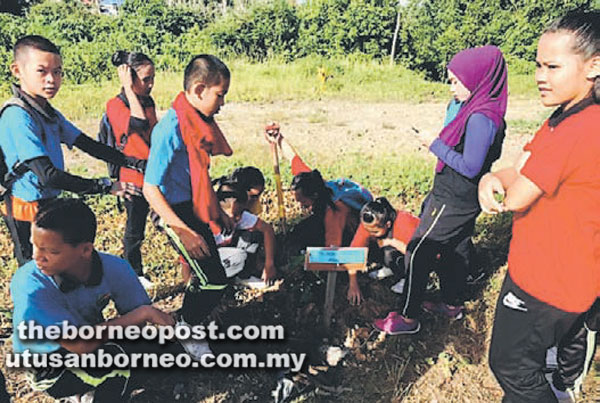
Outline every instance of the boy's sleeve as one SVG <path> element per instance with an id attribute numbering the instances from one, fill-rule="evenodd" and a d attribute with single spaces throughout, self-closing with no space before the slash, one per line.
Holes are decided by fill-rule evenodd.
<path id="1" fill-rule="evenodd" d="M 370 236 L 368 232 L 364 228 L 362 224 L 360 224 L 356 232 L 350 245 L 352 247 L 368 247 L 369 245 L 369 240 Z"/>
<path id="2" fill-rule="evenodd" d="M 7 123 L 7 130 L 13 138 L 17 154 L 17 159 L 21 162 L 40 157 L 49 157 L 45 146 L 42 141 L 42 130 L 30 115 L 26 111 L 17 106 L 7 107 L 2 117 Z"/>
<path id="3" fill-rule="evenodd" d="M 111 292 L 118 312 L 121 315 L 125 314 L 142 305 L 150 305 L 151 302 L 146 292 L 138 279 L 136 274 L 130 264 L 123 260 L 115 257 L 110 260 L 102 263 L 106 266 L 111 265 L 110 275 L 111 281 Z"/>
<path id="4" fill-rule="evenodd" d="M 144 181 L 152 185 L 158 186 L 163 184 L 164 177 L 165 177 L 174 154 L 174 145 L 171 144 L 171 136 L 161 130 L 162 125 L 156 125 L 152 133 L 152 146 L 150 147 L 150 151 L 145 173 Z"/>
<path id="5" fill-rule="evenodd" d="M 553 195 L 568 172 L 568 168 L 569 159 L 576 144 L 576 140 L 577 136 L 563 136 L 559 139 L 554 139 L 548 142 L 546 138 L 541 138 L 539 132 L 531 142 L 524 147 L 524 151 L 532 152 L 521 170 L 521 174 L 526 177 L 534 183 L 546 194 Z"/>
<path id="6" fill-rule="evenodd" d="M 404 211 L 398 211 L 396 219 L 393 226 L 393 237 L 398 240 L 408 245 L 414 233 L 420 222 L 420 219 L 409 213 Z"/>
<path id="7" fill-rule="evenodd" d="M 56 111 L 59 117 L 59 123 L 61 128 L 60 133 L 61 138 L 60 139 L 62 143 L 67 145 L 71 149 L 76 140 L 83 132 L 75 126 L 63 116 L 60 112 Z"/>

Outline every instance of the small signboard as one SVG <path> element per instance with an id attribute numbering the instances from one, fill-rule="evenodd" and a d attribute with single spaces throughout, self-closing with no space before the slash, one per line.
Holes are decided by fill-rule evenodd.
<path id="1" fill-rule="evenodd" d="M 367 271 L 366 263 L 367 263 L 368 248 L 362 247 L 308 247 L 305 256 L 305 270 L 316 271 Z"/>

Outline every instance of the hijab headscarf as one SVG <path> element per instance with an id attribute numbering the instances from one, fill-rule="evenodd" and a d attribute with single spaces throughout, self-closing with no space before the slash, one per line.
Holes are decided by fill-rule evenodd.
<path id="1" fill-rule="evenodd" d="M 466 49 L 458 53 L 452 58 L 447 67 L 471 93 L 469 97 L 463 104 L 454 120 L 441 130 L 439 137 L 449 147 L 457 146 L 465 132 L 467 122 L 470 116 L 475 113 L 480 113 L 492 120 L 497 128 L 501 127 L 506 112 L 508 92 L 507 85 L 507 70 L 505 61 L 501 51 L 495 46 L 490 45 L 481 47 Z M 440 172 L 445 164 L 439 158 L 436 167 L 436 172 Z"/>

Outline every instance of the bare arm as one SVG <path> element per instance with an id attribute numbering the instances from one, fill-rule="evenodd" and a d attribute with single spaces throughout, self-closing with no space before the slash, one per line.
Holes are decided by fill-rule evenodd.
<path id="1" fill-rule="evenodd" d="M 172 316 L 155 308 L 150 305 L 143 305 L 128 313 L 117 318 L 99 324 L 97 328 L 102 326 L 103 327 L 118 326 L 122 327 L 131 326 L 142 326 L 147 322 L 155 324 L 173 326 L 175 322 Z M 89 353 L 95 350 L 108 340 L 105 334 L 101 339 L 85 340 L 78 339 L 76 340 L 67 340 L 63 339 L 58 343 L 69 351 L 78 354 Z"/>
<path id="2" fill-rule="evenodd" d="M 125 64 L 123 64 L 118 67 L 118 71 L 119 79 L 122 85 L 130 107 L 130 116 L 145 120 L 146 119 L 143 107 L 137 96 L 133 90 L 133 85 L 132 72 L 131 67 Z"/>
<path id="3" fill-rule="evenodd" d="M 275 234 L 272 226 L 264 221 L 259 218 L 255 227 L 257 230 L 263 233 L 264 240 L 265 256 L 265 264 L 263 272 L 262 277 L 265 283 L 269 283 L 273 281 L 276 275 L 276 271 L 274 262 L 275 250 Z"/>
<path id="4" fill-rule="evenodd" d="M 481 180 L 479 186 L 479 199 L 482 209 L 486 212 L 495 213 L 507 211 L 522 212 L 528 209 L 543 193 L 541 189 L 526 177 L 521 175 L 520 171 L 529 157 L 530 152 L 523 152 L 513 167 L 506 168 L 496 172 L 486 174 Z M 496 201 L 493 194 L 507 195 L 502 202 Z"/>

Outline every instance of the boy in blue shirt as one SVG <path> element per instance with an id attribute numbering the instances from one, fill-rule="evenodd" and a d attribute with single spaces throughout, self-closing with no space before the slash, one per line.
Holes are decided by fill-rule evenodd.
<path id="1" fill-rule="evenodd" d="M 32 353 L 82 354 L 101 351 L 111 355 L 128 352 L 127 343 L 95 338 L 89 340 L 71 339 L 63 335 L 56 341 L 44 339 L 20 339 L 18 325 L 32 321 L 43 328 L 56 325 L 60 326 L 63 321 L 78 328 L 84 325 L 125 326 L 142 326 L 148 323 L 163 325 L 174 325 L 174 320 L 172 316 L 153 307 L 131 266 L 125 261 L 115 256 L 97 252 L 93 247 L 96 231 L 96 219 L 91 209 L 80 200 L 59 198 L 44 204 L 37 213 L 32 226 L 33 260 L 17 270 L 11 282 L 10 289 L 14 304 L 13 327 L 13 349 L 17 354 L 28 350 Z M 130 369 L 96 368 L 62 368 L 35 368 L 35 386 L 56 398 L 80 394 L 95 390 L 95 400 L 100 401 L 122 401 L 127 399 L 130 391 Z M 112 299 L 120 316 L 107 321 L 103 320 L 102 311 Z M 160 350 L 157 344 L 151 349 Z"/>
<path id="2" fill-rule="evenodd" d="M 230 155 L 232 151 L 214 119 L 224 101 L 230 82 L 230 71 L 222 61 L 211 55 L 197 55 L 187 66 L 184 73 L 184 90 L 176 98 L 172 107 L 155 127 L 152 134 L 152 143 L 144 180 L 144 194 L 151 207 L 156 213 L 172 244 L 195 274 L 186 290 L 181 312 L 183 321 L 194 325 L 201 323 L 218 303 L 227 285 L 227 278 L 219 257 L 216 244 L 208 223 L 212 221 L 218 222 L 225 228 L 232 230 L 231 219 L 224 213 L 219 205 L 209 177 L 210 157 L 219 154 Z"/>
<path id="3" fill-rule="evenodd" d="M 15 256 L 21 266 L 31 258 L 32 250 L 30 240 L 31 222 L 40 206 L 57 197 L 62 189 L 82 194 L 109 193 L 126 196 L 137 192 L 132 186 L 118 182 L 113 184 L 108 178 L 86 179 L 64 172 L 64 161 L 61 142 L 69 147 L 75 146 L 95 157 L 119 165 L 142 170 L 146 162 L 125 156 L 115 149 L 97 142 L 86 136 L 47 102 L 57 94 L 62 81 L 62 62 L 58 48 L 50 41 L 40 36 L 32 35 L 19 39 L 14 46 L 14 60 L 10 67 L 12 73 L 19 81 L 19 85 L 13 85 L 13 97 L 0 109 L 0 145 L 11 179 L 9 189 L 10 195 L 2 212 L 13 239 Z"/>

